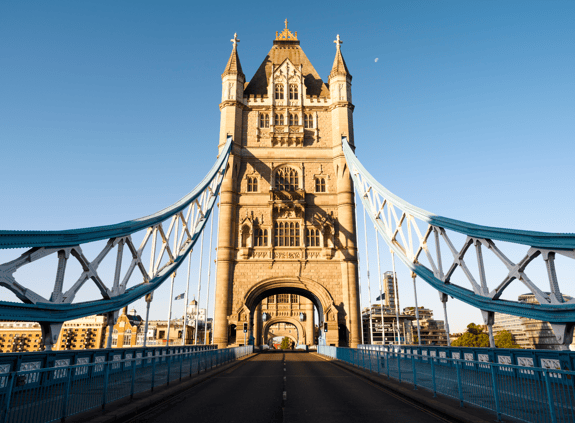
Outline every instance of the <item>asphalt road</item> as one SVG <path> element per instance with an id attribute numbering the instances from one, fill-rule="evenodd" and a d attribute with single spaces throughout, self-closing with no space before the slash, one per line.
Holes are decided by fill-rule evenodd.
<path id="1" fill-rule="evenodd" d="M 445 422 L 449 420 L 384 390 L 371 382 L 315 355 L 303 352 L 280 352 L 273 351 L 260 354 L 194 387 L 134 418 L 130 422 L 182 423 L 187 422 L 235 422 L 239 423 L 298 422 L 367 422 L 371 421 L 394 422 Z"/>

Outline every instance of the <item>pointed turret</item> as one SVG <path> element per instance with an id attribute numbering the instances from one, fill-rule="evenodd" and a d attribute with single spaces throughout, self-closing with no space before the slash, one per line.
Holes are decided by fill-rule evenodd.
<path id="1" fill-rule="evenodd" d="M 237 125 L 241 120 L 241 115 L 243 106 L 244 96 L 245 75 L 243 74 L 237 49 L 237 45 L 240 41 L 235 33 L 234 38 L 230 40 L 233 44 L 233 48 L 222 77 L 222 101 L 220 105 L 220 109 L 222 114 L 222 124 L 220 130 L 220 149 L 225 143 L 228 135 L 231 135 L 236 143 L 239 143 L 241 139 L 241 124 Z"/>
<path id="2" fill-rule="evenodd" d="M 237 37 L 237 33 L 234 34 L 234 39 L 230 40 L 233 42 L 233 49 L 224 71 L 222 78 L 228 75 L 236 75 L 241 76 L 245 81 L 245 76 L 243 73 L 239 57 L 237 51 L 237 43 L 241 41 Z"/>
<path id="3" fill-rule="evenodd" d="M 342 54 L 340 46 L 343 42 L 340 39 L 338 33 L 337 38 L 334 42 L 337 45 L 336 54 L 330 75 L 329 76 L 329 80 L 336 76 L 344 76 L 351 81 L 352 77 L 348 69 Z"/>

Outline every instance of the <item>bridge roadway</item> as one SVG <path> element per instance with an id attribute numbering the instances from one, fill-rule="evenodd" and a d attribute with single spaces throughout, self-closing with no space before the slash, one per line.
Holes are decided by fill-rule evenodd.
<path id="1" fill-rule="evenodd" d="M 454 421 L 431 410 L 422 407 L 385 390 L 363 378 L 321 358 L 315 354 L 297 351 L 269 351 L 258 355 L 184 392 L 133 418 L 128 421 L 141 423 L 228 422 L 315 422 L 329 421 L 333 423 L 354 421 L 427 422 L 449 422 Z"/>

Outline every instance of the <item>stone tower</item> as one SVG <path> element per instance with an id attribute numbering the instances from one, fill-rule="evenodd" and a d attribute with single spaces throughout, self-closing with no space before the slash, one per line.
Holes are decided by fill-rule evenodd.
<path id="1" fill-rule="evenodd" d="M 289 322 L 298 328 L 300 341 L 313 344 L 316 325 L 321 328 L 320 334 L 328 345 L 355 346 L 360 342 L 360 325 L 354 191 L 341 146 L 342 135 L 354 143 L 351 92 L 351 77 L 343 57 L 339 35 L 336 40 L 336 54 L 327 84 L 323 82 L 301 48 L 297 36 L 288 29 L 286 20 L 285 29 L 276 35 L 271 49 L 251 80 L 247 83 L 240 64 L 237 44 L 240 40 L 234 35 L 232 52 L 222 76 L 221 120 L 219 146 L 223 146 L 231 134 L 234 142 L 229 164 L 221 190 L 214 334 L 214 342 L 220 346 L 243 344 L 245 339 L 252 339 L 257 346 L 262 343 L 270 325 Z M 314 306 L 320 320 L 314 320 Z M 244 324 L 249 330 L 244 339 Z"/>

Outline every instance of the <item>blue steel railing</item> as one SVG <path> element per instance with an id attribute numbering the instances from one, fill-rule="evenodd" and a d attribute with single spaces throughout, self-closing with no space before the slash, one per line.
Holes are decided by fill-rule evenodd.
<path id="1" fill-rule="evenodd" d="M 503 415 L 527 422 L 575 422 L 575 372 L 571 371 L 474 360 L 467 360 L 450 357 L 423 355 L 422 347 L 370 346 L 375 348 L 361 348 L 357 349 L 326 346 L 318 346 L 318 353 L 342 361 L 371 372 L 413 385 L 414 389 L 424 388 L 432 391 L 434 396 L 441 394 L 457 399 L 462 407 L 464 403 L 484 408 L 496 413 L 498 422 Z"/>
<path id="2" fill-rule="evenodd" d="M 98 407 L 105 408 L 106 404 L 147 391 L 152 391 L 158 387 L 213 368 L 240 358 L 253 352 L 253 345 L 226 349 L 211 349 L 203 351 L 193 351 L 189 348 L 152 348 L 147 350 L 145 356 L 142 351 L 134 354 L 116 355 L 110 360 L 44 368 L 15 371 L 5 374 L 0 374 L 0 423 L 34 422 L 41 423 L 54 421 Z"/>

